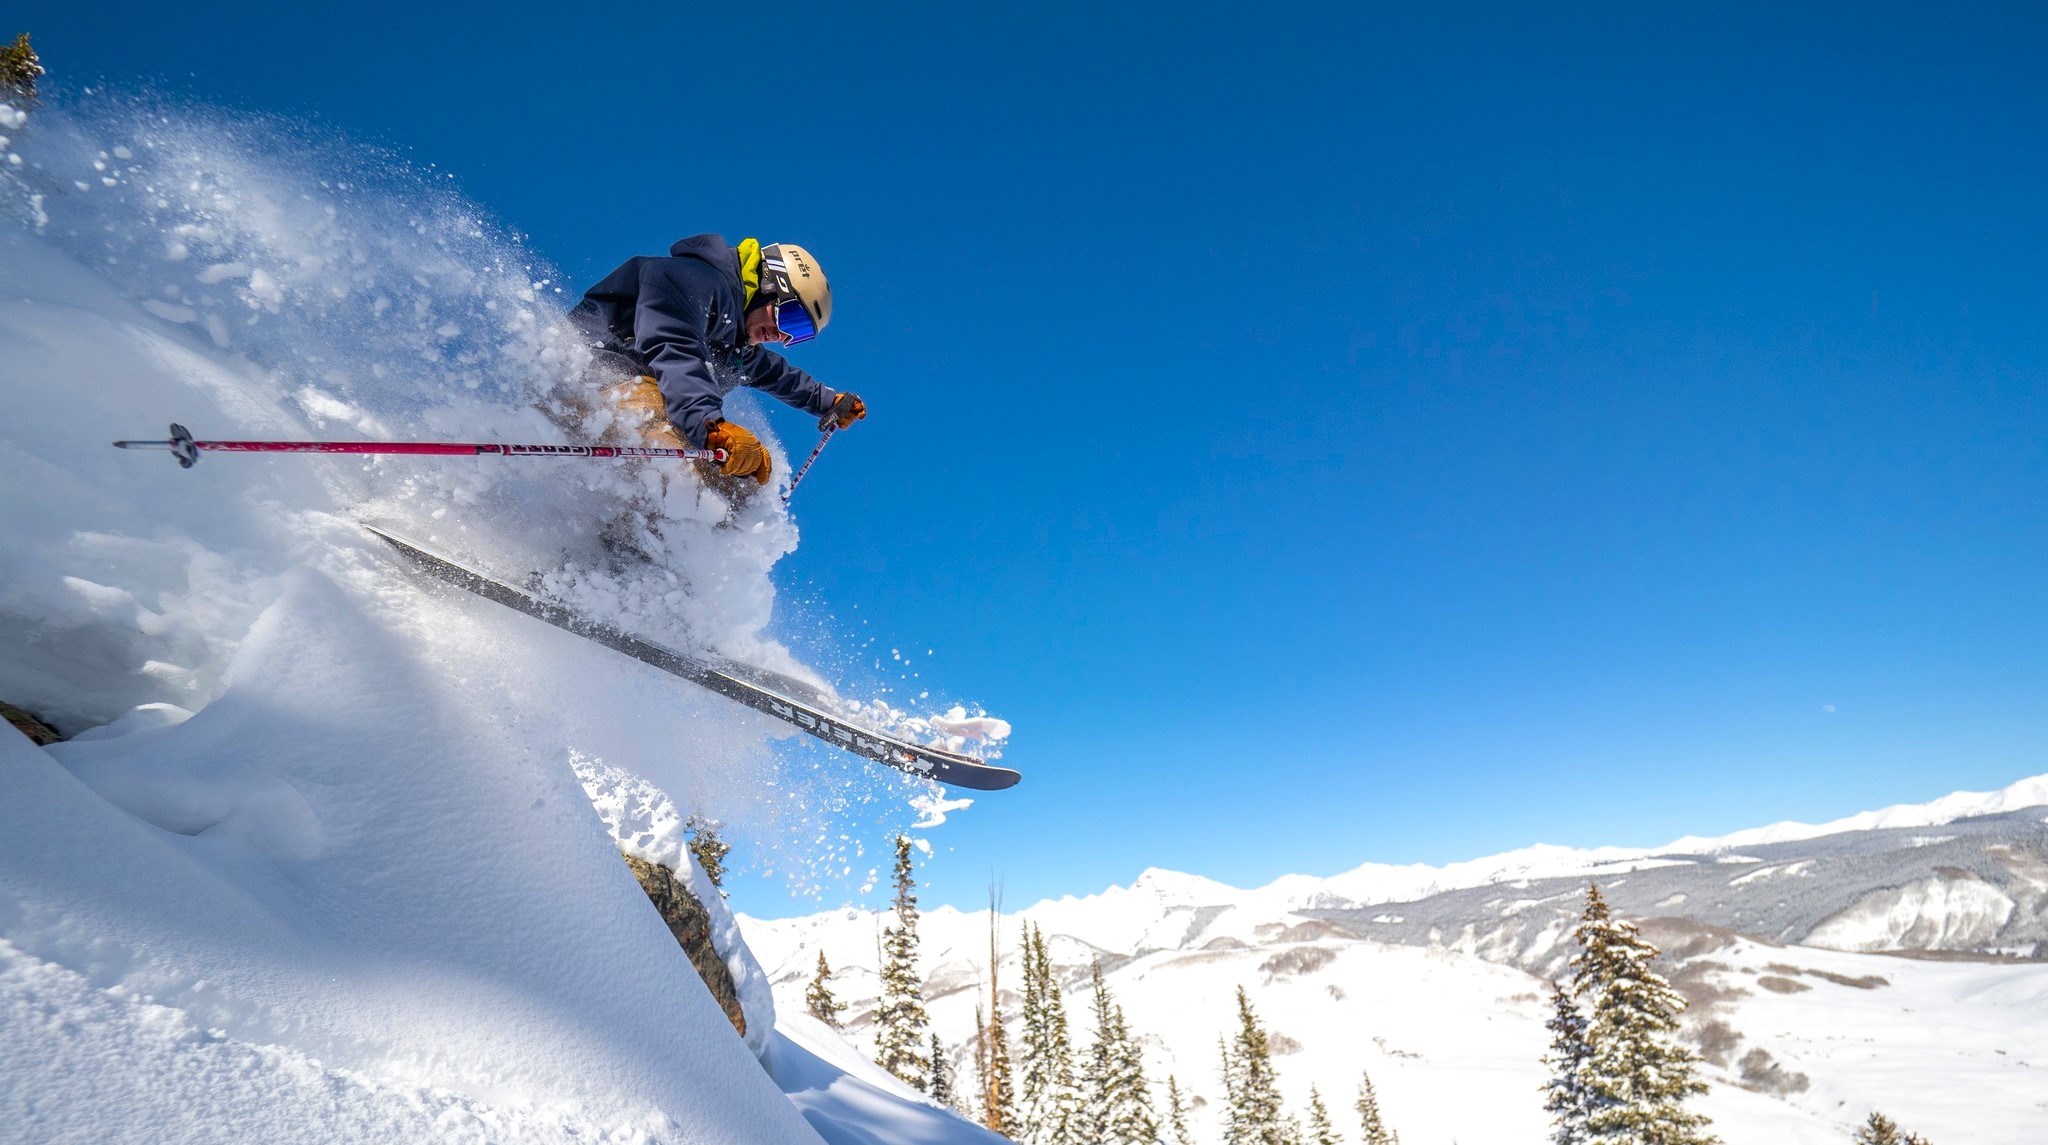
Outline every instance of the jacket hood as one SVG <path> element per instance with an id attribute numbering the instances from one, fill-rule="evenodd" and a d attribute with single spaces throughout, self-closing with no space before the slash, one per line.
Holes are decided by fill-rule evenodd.
<path id="1" fill-rule="evenodd" d="M 672 244 L 670 251 L 671 257 L 694 257 L 709 264 L 737 281 L 739 277 L 739 265 L 732 248 L 720 234 L 706 233 L 681 239 Z"/>

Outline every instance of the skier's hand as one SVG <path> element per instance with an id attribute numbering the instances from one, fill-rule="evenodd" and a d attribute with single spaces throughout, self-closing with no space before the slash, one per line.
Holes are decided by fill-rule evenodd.
<path id="1" fill-rule="evenodd" d="M 864 419 L 867 415 L 865 404 L 859 396 L 848 392 L 841 392 L 837 396 L 831 408 L 819 421 L 819 428 L 821 432 L 833 426 L 842 429 L 848 428 L 854 421 Z"/>
<path id="2" fill-rule="evenodd" d="M 772 471 L 772 463 L 768 452 L 756 436 L 741 426 L 729 421 L 720 421 L 711 426 L 707 435 L 707 447 L 726 450 L 728 457 L 720 471 L 727 476 L 753 476 L 761 486 L 769 483 Z"/>

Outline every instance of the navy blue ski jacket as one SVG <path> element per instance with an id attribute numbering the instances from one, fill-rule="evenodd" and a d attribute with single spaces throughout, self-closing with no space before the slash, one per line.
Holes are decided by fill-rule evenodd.
<path id="1" fill-rule="evenodd" d="M 675 242 L 668 257 L 633 257 L 591 288 L 568 317 L 599 349 L 624 356 L 639 372 L 657 379 L 669 420 L 694 447 L 703 448 L 711 425 L 722 419 L 722 398 L 740 384 L 769 393 L 785 403 L 822 417 L 837 395 L 775 352 L 745 342 L 744 311 L 746 297 L 737 254 L 718 234 L 702 234 Z"/>

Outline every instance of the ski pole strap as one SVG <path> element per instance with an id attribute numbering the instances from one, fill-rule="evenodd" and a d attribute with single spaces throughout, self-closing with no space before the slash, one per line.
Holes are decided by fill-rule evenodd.
<path id="1" fill-rule="evenodd" d="M 225 441 L 195 440 L 183 426 L 173 422 L 169 441 L 115 441 L 114 447 L 126 449 L 163 449 L 171 452 L 182 468 L 192 468 L 201 452 L 245 452 L 453 456 L 562 457 L 585 458 L 660 458 L 702 460 L 724 463 L 728 455 L 724 449 L 682 449 L 651 447 L 492 443 L 306 441 Z"/>
<path id="2" fill-rule="evenodd" d="M 792 477 L 789 488 L 783 494 L 783 500 L 786 505 L 802 479 L 818 458 L 829 441 L 839 428 L 835 423 L 825 428 L 819 441 L 803 464 Z"/>

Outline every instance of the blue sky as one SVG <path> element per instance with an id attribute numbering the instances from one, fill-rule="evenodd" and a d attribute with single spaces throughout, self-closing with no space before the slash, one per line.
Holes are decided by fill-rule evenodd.
<path id="1" fill-rule="evenodd" d="M 804 538 L 783 583 L 887 647 L 935 651 L 924 679 L 1014 720 L 1023 787 L 983 800 L 937 833 L 927 901 L 977 902 L 994 872 L 1014 902 L 1094 890 L 1158 864 L 1246 885 L 1376 861 L 1450 861 L 1533 842 L 1638 844 L 1992 787 L 2048 769 L 2048 320 L 2048 19 L 2036 5 L 1768 7 L 1605 5 L 1534 13 L 1465 5 L 1396 13 L 1355 5 L 824 5 L 51 5 L 16 16 L 64 79 L 158 85 L 214 103 L 305 118 L 439 165 L 577 284 L 698 230 L 804 242 L 834 278 L 835 325 L 794 359 L 869 401 L 874 416 L 828 453 L 799 499 Z M 741 905 L 776 914 L 776 891 L 750 882 Z M 796 444 L 811 433 L 792 413 L 777 422 Z"/>

